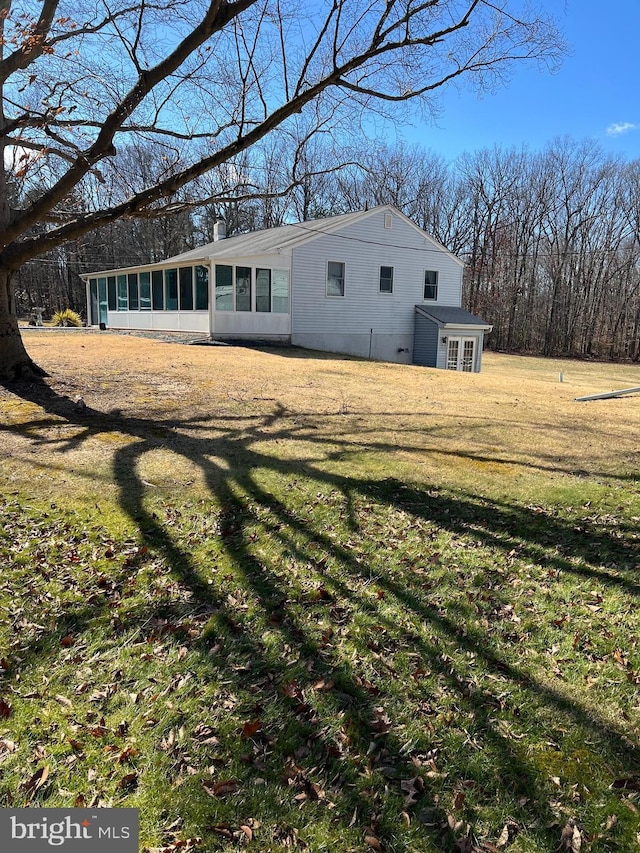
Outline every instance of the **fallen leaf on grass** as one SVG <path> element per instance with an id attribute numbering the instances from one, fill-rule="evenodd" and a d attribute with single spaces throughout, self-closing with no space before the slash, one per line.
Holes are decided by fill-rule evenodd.
<path id="1" fill-rule="evenodd" d="M 211 831 L 233 842 L 235 833 L 232 827 L 228 824 L 218 824 L 210 827 Z"/>
<path id="2" fill-rule="evenodd" d="M 198 741 L 201 745 L 215 745 L 219 744 L 219 739 L 216 735 L 216 730 L 211 726 L 204 724 L 198 724 L 193 731 L 192 736 L 193 739 Z"/>
<path id="3" fill-rule="evenodd" d="M 17 744 L 13 741 L 3 737 L 0 741 L 0 755 L 13 753 L 17 751 Z"/>
<path id="4" fill-rule="evenodd" d="M 334 679 L 321 679 L 313 684 L 313 689 L 320 691 L 328 691 L 333 689 L 334 685 Z"/>
<path id="5" fill-rule="evenodd" d="M 582 837 L 579 829 L 574 821 L 569 821 L 562 830 L 560 842 L 560 850 L 566 853 L 580 853 L 582 842 Z"/>
<path id="6" fill-rule="evenodd" d="M 462 791 L 457 791 L 454 796 L 453 805 L 453 809 L 458 810 L 462 808 L 466 799 L 466 794 Z"/>
<path id="7" fill-rule="evenodd" d="M 384 847 L 382 843 L 379 838 L 369 832 L 365 832 L 365 836 L 364 839 L 366 844 L 378 853 L 383 853 Z"/>
<path id="8" fill-rule="evenodd" d="M 209 796 L 216 798 L 237 792 L 241 784 L 237 780 L 232 779 L 228 780 L 223 780 L 213 783 L 208 783 L 202 782 L 202 787 Z"/>
<path id="9" fill-rule="evenodd" d="M 373 731 L 379 734 L 386 734 L 391 728 L 391 721 L 383 707 L 376 707 L 374 710 L 375 715 L 374 719 L 370 722 L 370 726 Z"/>
<path id="10" fill-rule="evenodd" d="M 126 737 L 128 733 L 129 728 L 129 724 L 127 721 L 123 721 L 115 728 L 114 732 L 115 736 L 120 737 Z"/>
<path id="11" fill-rule="evenodd" d="M 640 777 L 629 777 L 625 778 L 622 778 L 615 780 L 610 787 L 615 790 L 620 790 L 618 789 L 633 791 L 637 792 L 640 791 Z"/>
<path id="12" fill-rule="evenodd" d="M 420 679 L 429 677 L 431 674 L 431 670 L 423 668 L 424 667 L 420 666 L 412 673 L 412 678 L 416 681 Z"/>
<path id="13" fill-rule="evenodd" d="M 201 837 L 193 837 L 195 838 L 181 839 L 160 847 L 146 847 L 142 848 L 142 853 L 189 853 L 200 845 L 201 841 Z"/>
<path id="14" fill-rule="evenodd" d="M 331 594 L 326 588 L 321 586 L 315 590 L 314 596 L 316 601 L 323 601 L 325 602 L 334 600 Z"/>
<path id="15" fill-rule="evenodd" d="M 361 687 L 369 693 L 374 696 L 379 694 L 380 690 L 376 685 L 364 678 L 355 675 L 354 678 L 355 683 L 360 687 Z"/>
<path id="16" fill-rule="evenodd" d="M 128 746 L 118 755 L 117 759 L 118 763 L 123 763 L 133 757 L 136 757 L 139 753 L 138 749 L 133 746 Z"/>
<path id="17" fill-rule="evenodd" d="M 502 830 L 500 835 L 496 842 L 496 847 L 499 849 L 506 847 L 509 841 L 509 829 L 508 825 L 505 825 Z"/>
<path id="18" fill-rule="evenodd" d="M 5 719 L 12 715 L 12 706 L 3 699 L 0 698 L 0 719 Z"/>
<path id="19" fill-rule="evenodd" d="M 138 775 L 135 771 L 124 775 L 117 784 L 117 788 L 121 790 L 132 787 L 136 786 L 138 781 Z"/>
<path id="20" fill-rule="evenodd" d="M 50 765 L 46 765 L 43 767 L 38 769 L 24 786 L 24 790 L 28 792 L 32 790 L 35 791 L 39 790 L 46 782 L 49 774 Z"/>
<path id="21" fill-rule="evenodd" d="M 245 739 L 251 738 L 254 735 L 261 730 L 262 725 L 261 721 L 258 717 L 257 719 L 251 722 L 246 722 L 242 728 L 241 737 Z"/>
<path id="22" fill-rule="evenodd" d="M 401 789 L 405 794 L 404 806 L 406 808 L 415 804 L 424 790 L 424 781 L 419 775 L 410 779 L 401 781 Z"/>

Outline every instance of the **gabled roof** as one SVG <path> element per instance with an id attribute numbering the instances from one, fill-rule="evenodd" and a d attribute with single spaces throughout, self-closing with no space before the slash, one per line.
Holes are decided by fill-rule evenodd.
<path id="1" fill-rule="evenodd" d="M 356 222 L 382 208 L 373 208 L 367 211 L 360 211 L 271 228 L 237 235 L 218 240 L 168 259 L 164 263 L 182 263 L 236 256 L 241 257 L 272 252 L 281 249 L 290 249 L 322 234 L 330 233 L 338 229 Z"/>
<path id="2" fill-rule="evenodd" d="M 443 328 L 465 326 L 479 328 L 486 330 L 490 330 L 494 327 L 482 319 L 459 307 L 445 306 L 434 306 L 416 305 L 415 308 L 417 313 L 421 314 L 434 321 Z"/>
<path id="3" fill-rule="evenodd" d="M 374 208 L 317 219 L 236 235 L 219 240 L 152 264 L 144 264 L 123 268 L 82 274 L 82 278 L 121 271 L 155 268 L 181 264 L 194 264 L 214 259 L 237 258 L 267 254 L 281 250 L 290 250 L 323 234 L 330 234 L 367 218 L 382 211 L 391 213 L 402 220 L 419 233 L 426 243 L 442 252 L 464 267 L 464 263 L 399 210 L 391 205 L 382 205 Z"/>
<path id="4" fill-rule="evenodd" d="M 389 212 L 402 219 L 418 232 L 425 240 L 453 258 L 461 265 L 465 264 L 392 205 L 382 205 L 370 209 L 301 222 L 228 237 L 170 258 L 162 263 L 193 263 L 203 260 L 242 257 L 267 253 L 284 249 L 289 250 L 323 234 L 329 234 L 367 218 L 381 211 Z"/>

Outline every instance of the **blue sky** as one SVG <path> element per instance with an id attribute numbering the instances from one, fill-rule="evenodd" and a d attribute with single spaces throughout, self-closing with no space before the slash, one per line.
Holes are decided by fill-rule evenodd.
<path id="1" fill-rule="evenodd" d="M 632 160 L 640 156 L 640 0 L 534 0 L 535 5 L 550 12 L 558 22 L 571 51 L 558 72 L 552 74 L 523 63 L 515 66 L 510 82 L 494 92 L 480 98 L 473 92 L 449 90 L 442 100 L 442 110 L 435 126 L 425 123 L 404 130 L 401 134 L 405 139 L 442 154 L 449 161 L 464 151 L 474 151 L 496 145 L 540 150 L 556 137 L 568 135 L 579 140 L 587 138 L 596 140 L 606 152 Z"/>

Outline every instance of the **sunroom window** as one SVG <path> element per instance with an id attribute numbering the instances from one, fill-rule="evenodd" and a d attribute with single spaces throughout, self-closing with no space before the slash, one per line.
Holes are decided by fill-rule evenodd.
<path id="1" fill-rule="evenodd" d="M 256 312 L 271 312 L 271 269 L 256 269 Z"/>

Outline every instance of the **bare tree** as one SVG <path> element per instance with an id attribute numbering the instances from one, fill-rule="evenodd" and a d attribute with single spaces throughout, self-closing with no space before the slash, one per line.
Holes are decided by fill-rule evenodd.
<path id="1" fill-rule="evenodd" d="M 28 261 L 90 231 L 151 210 L 183 189 L 188 196 L 197 178 L 232 160 L 274 132 L 290 131 L 298 115 L 313 108 L 322 123 L 349 115 L 352 124 L 380 105 L 389 110 L 417 100 L 428 109 L 438 88 L 465 76 L 484 88 L 501 80 L 515 60 L 556 62 L 564 50 L 553 22 L 524 12 L 517 0 L 320 0 L 302 6 L 297 0 L 108 0 L 95 4 L 82 0 L 0 0 L 0 281 L 0 372 L 7 377 L 34 366 L 24 350 L 17 325 L 12 282 L 17 270 Z M 104 174 L 106 160 L 116 165 L 123 149 L 136 136 L 163 149 L 166 159 L 121 201 L 111 202 Z M 12 178 L 22 183 L 23 196 L 15 207 L 8 202 L 6 150 L 19 152 Z M 88 210 L 67 210 L 64 201 L 79 190 L 93 200 Z"/>
<path id="2" fill-rule="evenodd" d="M 638 313 L 640 296 L 640 249 L 638 205 L 638 164 L 607 157 L 593 141 L 579 142 L 566 138 L 554 141 L 540 153 L 499 149 L 464 155 L 450 167 L 448 185 L 460 224 L 450 238 L 445 233 L 439 238 L 451 249 L 455 233 L 455 252 L 467 260 L 465 276 L 467 306 L 493 324 L 490 346 L 502 350 L 537 352 L 552 356 L 562 355 L 636 358 L 640 350 Z M 446 201 L 440 209 L 447 212 Z"/>

